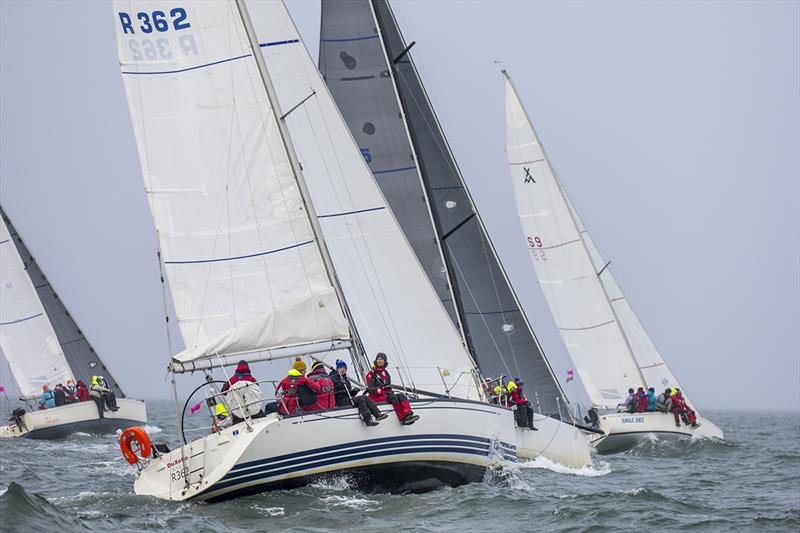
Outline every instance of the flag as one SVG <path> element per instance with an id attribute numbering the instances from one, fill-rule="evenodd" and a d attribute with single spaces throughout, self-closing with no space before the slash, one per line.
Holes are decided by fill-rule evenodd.
<path id="1" fill-rule="evenodd" d="M 0 393 L 5 393 L 6 391 L 5 387 L 4 386 L 0 386 Z"/>
<path id="2" fill-rule="evenodd" d="M 574 374 L 572 369 L 568 369 L 566 375 L 566 383 L 568 383 L 574 379 Z"/>
<path id="3" fill-rule="evenodd" d="M 190 408 L 190 413 L 193 414 L 199 410 L 203 402 L 202 401 L 198 403 Z"/>

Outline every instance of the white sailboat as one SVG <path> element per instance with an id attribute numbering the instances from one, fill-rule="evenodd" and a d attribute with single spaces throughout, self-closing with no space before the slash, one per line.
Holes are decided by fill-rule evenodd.
<path id="1" fill-rule="evenodd" d="M 93 350 L 34 260 L 14 227 L 0 207 L 0 346 L 27 408 L 21 407 L 14 410 L 8 424 L 0 427 L 0 437 L 24 437 L 38 439 L 50 439 L 62 437 L 75 432 L 112 433 L 118 429 L 146 421 L 145 402 L 127 398 L 104 364 Z M 39 410 L 39 403 L 45 384 L 52 390 L 59 383 L 66 385 L 70 379 L 76 384 L 78 379 L 91 386 L 92 375 L 103 375 L 117 397 L 118 410 L 105 412 L 102 418 L 94 401 L 85 401 Z"/>
<path id="2" fill-rule="evenodd" d="M 518 457 L 525 458 L 543 457 L 577 468 L 590 462 L 590 448 L 580 429 L 571 424 L 569 404 L 523 311 L 486 230 L 417 71 L 408 45 L 401 33 L 388 0 L 323 0 L 319 67 L 334 98 L 376 180 L 427 275 L 485 378 L 524 379 L 525 389 L 533 405 L 535 432 L 516 429 Z"/>
<path id="3" fill-rule="evenodd" d="M 521 223 L 539 282 L 560 333 L 594 408 L 599 412 L 599 426 L 606 434 L 589 437 L 597 450 L 604 453 L 625 451 L 650 434 L 667 439 L 697 436 L 723 438 L 723 432 L 709 420 L 698 416 L 698 428 L 676 422 L 672 415 L 658 412 L 630 413 L 617 412 L 617 406 L 624 401 L 630 387 L 653 387 L 658 395 L 669 387 L 681 387 L 653 343 L 604 262 L 551 166 L 543 147 L 520 101 L 509 76 L 504 72 L 506 84 L 507 154 Z"/>
<path id="4" fill-rule="evenodd" d="M 486 467 L 497 458 L 516 458 L 511 411 L 483 402 L 476 369 L 367 168 L 282 2 L 204 1 L 182 3 L 118 0 L 113 3 L 119 57 L 148 197 L 159 238 L 163 262 L 185 349 L 171 357 L 172 375 L 234 365 L 240 358 L 252 362 L 315 354 L 319 358 L 348 349 L 351 363 L 363 374 L 376 351 L 388 352 L 396 382 L 417 395 L 411 406 L 421 418 L 411 426 L 390 419 L 366 429 L 354 408 L 347 407 L 295 416 L 251 418 L 236 397 L 227 397 L 229 409 L 238 409 L 245 421 L 141 460 L 134 485 L 135 493 L 175 500 L 199 499 L 214 501 L 267 490 L 300 486 L 318 477 L 345 472 L 357 484 L 405 491 L 480 480 Z"/>

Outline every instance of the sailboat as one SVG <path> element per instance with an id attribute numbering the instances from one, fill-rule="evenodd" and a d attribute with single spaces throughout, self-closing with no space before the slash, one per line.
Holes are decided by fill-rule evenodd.
<path id="1" fill-rule="evenodd" d="M 535 411 L 536 433 L 517 428 L 517 454 L 524 458 L 544 457 L 576 468 L 590 462 L 589 447 L 581 431 L 572 424 L 568 401 L 516 296 L 465 183 L 409 52 L 415 43 L 406 44 L 387 0 L 323 0 L 320 44 L 319 67 L 334 98 L 374 176 L 439 297 L 485 378 L 522 379 Z"/>
<path id="2" fill-rule="evenodd" d="M 18 389 L 26 406 L 14 409 L 8 424 L 0 427 L 0 437 L 24 437 L 36 439 L 54 439 L 78 432 L 107 433 L 146 421 L 146 409 L 143 401 L 127 398 L 107 367 L 95 352 L 34 259 L 4 211 L 0 207 L 0 346 L 10 368 Z M 76 402 L 39 411 L 39 403 L 45 384 L 52 389 L 59 383 L 81 380 L 90 386 L 94 375 L 102 375 L 116 395 L 118 410 L 105 412 L 102 419 L 94 401 Z"/>
<path id="3" fill-rule="evenodd" d="M 113 8 L 120 64 L 148 199 L 158 235 L 159 253 L 185 349 L 172 354 L 169 368 L 174 378 L 184 373 L 223 371 L 240 360 L 289 366 L 285 359 L 303 355 L 318 359 L 345 356 L 363 377 L 376 352 L 388 352 L 396 390 L 406 390 L 420 419 L 410 426 L 391 419 L 366 428 L 353 407 L 282 417 L 274 413 L 258 418 L 249 407 L 262 404 L 210 389 L 208 400 L 223 401 L 244 420 L 189 441 L 181 421 L 179 449 L 160 448 L 136 458 L 135 493 L 167 499 L 216 501 L 268 490 L 300 486 L 325 476 L 346 474 L 355 485 L 392 490 L 418 490 L 477 481 L 494 461 L 516 458 L 513 416 L 507 408 L 484 401 L 479 373 L 369 171 L 282 2 L 202 1 L 181 3 L 117 0 Z"/>
<path id="4" fill-rule="evenodd" d="M 507 73 L 503 71 L 505 76 L 506 104 L 507 153 L 521 224 L 537 277 L 562 338 L 595 410 L 599 414 L 598 423 L 604 434 L 590 437 L 595 448 L 602 453 L 613 453 L 627 450 L 651 435 L 664 439 L 681 439 L 696 436 L 723 439 L 723 432 L 709 420 L 698 416 L 699 427 L 683 424 L 668 413 L 654 412 L 632 413 L 617 412 L 617 408 L 626 398 L 628 388 L 653 387 L 658 394 L 669 388 L 680 388 L 688 403 L 688 397 L 665 362 L 611 273 L 610 263 L 604 261 L 551 165 L 540 141 Z"/>

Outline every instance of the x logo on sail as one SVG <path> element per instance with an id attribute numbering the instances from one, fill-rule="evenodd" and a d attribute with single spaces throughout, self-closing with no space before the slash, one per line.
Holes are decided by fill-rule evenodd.
<path id="1" fill-rule="evenodd" d="M 530 168 L 528 167 L 523 167 L 525 172 L 525 177 L 524 182 L 527 183 L 536 183 L 531 174 L 530 173 Z"/>

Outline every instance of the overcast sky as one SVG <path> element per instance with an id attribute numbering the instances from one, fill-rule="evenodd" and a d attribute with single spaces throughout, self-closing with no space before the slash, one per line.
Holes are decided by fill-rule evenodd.
<path id="1" fill-rule="evenodd" d="M 554 165 L 619 281 L 669 365 L 699 408 L 800 408 L 800 2 L 602 2 L 396 1 L 392 4 L 407 41 L 415 40 L 414 56 L 473 196 L 538 335 L 561 378 L 570 364 L 538 285 L 521 236 L 504 151 L 504 96 L 499 67 L 508 69 Z M 117 58 L 110 2 L 0 1 L 0 201 L 91 342 L 132 397 L 166 398 L 169 392 L 164 369 L 168 358 L 152 222 L 146 200 Z M 319 1 L 289 1 L 289 8 L 315 59 L 319 32 Z"/>

